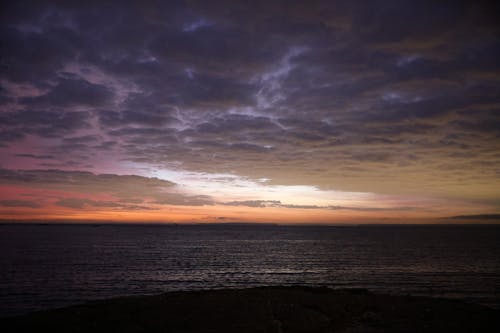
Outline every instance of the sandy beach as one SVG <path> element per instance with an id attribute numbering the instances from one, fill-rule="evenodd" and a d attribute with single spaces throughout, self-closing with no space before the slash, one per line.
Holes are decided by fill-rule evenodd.
<path id="1" fill-rule="evenodd" d="M 479 305 L 452 300 L 421 297 L 381 295 L 362 290 L 335 290 L 324 288 L 292 287 L 263 287 L 259 288 L 180 292 L 172 292 L 154 296 L 129 297 L 98 301 L 64 308 L 36 312 L 21 316 L 1 319 L 0 324 L 3 332 L 498 332 L 500 328 L 500 311 Z"/>

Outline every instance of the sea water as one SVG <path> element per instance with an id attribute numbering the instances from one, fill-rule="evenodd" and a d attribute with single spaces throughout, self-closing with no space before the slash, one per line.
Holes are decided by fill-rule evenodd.
<path id="1" fill-rule="evenodd" d="M 92 300 L 119 296 L 153 294 L 177 290 L 194 290 L 216 288 L 236 288 L 275 285 L 293 285 L 326 286 L 333 288 L 366 288 L 375 292 L 455 298 L 496 307 L 500 306 L 500 226 L 475 225 L 459 226 L 291 226 L 257 225 L 25 225 L 0 224 L 0 316 L 8 316 L 48 308 L 60 307 Z"/>

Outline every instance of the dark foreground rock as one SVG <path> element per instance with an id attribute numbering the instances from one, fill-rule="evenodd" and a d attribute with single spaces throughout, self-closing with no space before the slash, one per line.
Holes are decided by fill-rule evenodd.
<path id="1" fill-rule="evenodd" d="M 379 295 L 360 290 L 332 290 L 324 288 L 288 287 L 269 287 L 237 290 L 221 290 L 190 292 L 175 292 L 154 296 L 120 298 L 93 302 L 61 309 L 42 311 L 22 316 L 0 319 L 0 331 L 5 332 L 500 332 L 500 311 L 477 305 L 467 304 L 457 301 L 419 297 Z"/>

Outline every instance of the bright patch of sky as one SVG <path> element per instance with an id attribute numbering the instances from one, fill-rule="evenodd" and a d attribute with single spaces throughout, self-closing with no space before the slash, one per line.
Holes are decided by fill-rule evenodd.
<path id="1" fill-rule="evenodd" d="M 187 193 L 206 195 L 213 197 L 216 202 L 223 202 L 253 200 L 277 200 L 284 204 L 297 205 L 314 205 L 318 206 L 339 205 L 354 205 L 373 198 L 375 194 L 359 192 L 323 191 L 313 186 L 295 185 L 267 185 L 267 179 L 261 179 L 255 180 L 231 174 L 217 174 L 190 172 L 179 170 L 153 170 L 149 176 L 151 176 L 177 183 Z"/>

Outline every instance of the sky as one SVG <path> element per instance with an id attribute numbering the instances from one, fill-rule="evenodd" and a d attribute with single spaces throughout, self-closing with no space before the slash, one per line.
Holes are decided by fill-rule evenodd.
<path id="1" fill-rule="evenodd" d="M 331 223 L 434 223 L 445 216 L 500 215 L 500 6 L 492 1 L 173 1 L 15 1 L 2 1 L 0 28 L 0 220 L 94 221 L 191 223 L 214 222 Z"/>

